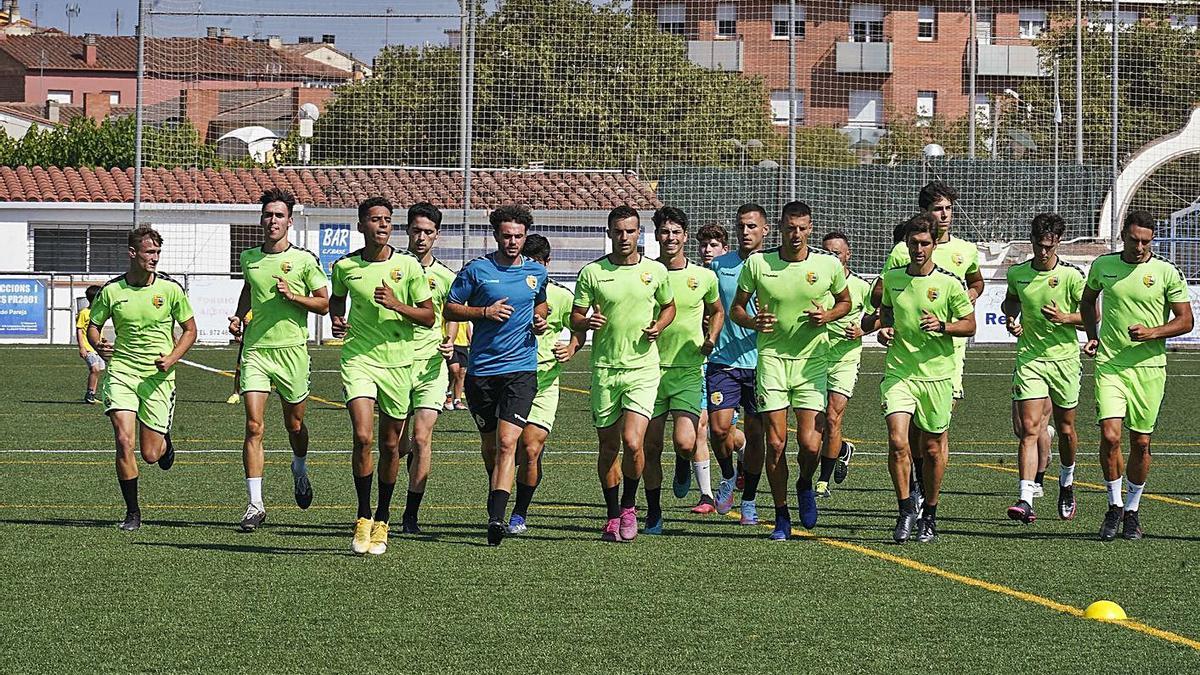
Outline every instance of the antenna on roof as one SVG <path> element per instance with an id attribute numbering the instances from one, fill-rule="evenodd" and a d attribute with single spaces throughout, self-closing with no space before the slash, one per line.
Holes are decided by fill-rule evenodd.
<path id="1" fill-rule="evenodd" d="M 65 7 L 65 11 L 67 19 L 67 34 L 72 35 L 72 22 L 74 18 L 79 16 L 81 12 L 80 4 L 68 2 Z"/>

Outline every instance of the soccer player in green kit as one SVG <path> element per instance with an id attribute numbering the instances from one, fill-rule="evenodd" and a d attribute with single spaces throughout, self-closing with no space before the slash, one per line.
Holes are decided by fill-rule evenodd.
<path id="1" fill-rule="evenodd" d="M 371 197 L 358 204 L 358 230 L 365 237 L 364 247 L 337 260 L 332 266 L 332 295 L 329 306 L 334 337 L 344 338 L 340 368 L 346 406 L 350 415 L 354 435 L 352 465 L 357 502 L 357 517 L 351 551 L 360 554 L 380 555 L 387 550 L 391 499 L 398 474 L 401 438 L 405 435 L 411 404 L 414 325 L 434 326 L 433 298 L 420 262 L 413 256 L 388 244 L 393 228 L 391 203 L 383 197 Z M 379 411 L 379 502 L 372 516 L 371 493 L 373 473 L 374 415 L 377 404 Z M 347 299 L 351 304 L 346 318 Z"/>
<path id="2" fill-rule="evenodd" d="M 434 325 L 430 328 L 415 324 L 413 331 L 413 384 L 411 394 L 411 414 L 408 432 L 401 437 L 400 455 L 407 458 L 408 484 L 406 503 L 401 522 L 402 532 L 406 534 L 420 534 L 418 516 L 431 468 L 431 448 L 433 429 L 443 408 L 446 390 L 449 384 L 448 360 L 453 354 L 453 337 L 457 332 L 457 322 L 443 321 L 442 310 L 456 274 L 434 256 L 433 250 L 440 234 L 442 212 L 431 204 L 422 202 L 411 206 L 407 213 L 408 250 L 421 264 L 431 293 L 434 310 Z"/>
<path id="3" fill-rule="evenodd" d="M 925 497 L 924 512 L 919 521 L 918 541 L 926 544 L 937 539 L 936 517 L 942 480 L 948 455 L 945 443 L 953 406 L 955 362 L 953 337 L 971 337 L 976 328 L 973 306 L 962 279 L 935 264 L 938 224 L 933 215 L 925 211 L 905 222 L 904 239 L 911 261 L 905 266 L 888 269 L 881 279 L 883 291 L 879 311 L 881 336 L 889 343 L 880 390 L 889 437 L 889 468 L 900 509 L 893 537 L 898 544 L 907 541 L 918 522 L 918 506 L 911 490 L 912 456 L 910 440 L 914 435 L 924 451 L 923 479 Z"/>
<path id="4" fill-rule="evenodd" d="M 655 236 L 660 245 L 659 261 L 667 269 L 676 309 L 675 319 L 662 332 L 658 339 L 661 373 L 651 419 L 646 431 L 644 483 L 647 500 L 646 534 L 662 534 L 663 521 L 660 498 L 663 475 L 661 459 L 667 414 L 673 417 L 673 443 L 676 455 L 691 464 L 697 448 L 700 416 L 706 405 L 704 394 L 704 361 L 712 351 L 724 321 L 724 311 L 719 301 L 716 275 L 709 269 L 689 262 L 684 253 L 688 238 L 688 219 L 686 213 L 676 207 L 664 206 L 654 213 Z M 698 479 L 702 501 L 706 496 L 711 507 L 706 512 L 716 511 L 706 464 Z"/>
<path id="5" fill-rule="evenodd" d="M 783 207 L 779 223 L 782 239 L 781 247 L 761 251 L 748 257 L 739 275 L 737 292 L 731 307 L 731 319 L 740 326 L 757 331 L 758 366 L 757 373 L 757 409 L 764 418 L 767 445 L 766 466 L 775 508 L 775 525 L 771 540 L 787 540 L 792 530 L 787 508 L 788 462 L 785 454 L 788 437 L 788 409 L 794 410 L 797 427 L 799 476 L 796 483 L 799 517 L 804 528 L 813 529 L 818 515 L 812 477 L 818 465 L 822 442 L 819 419 L 826 409 L 829 341 L 827 325 L 842 318 L 852 309 L 843 265 L 836 256 L 807 244 L 813 228 L 811 210 L 805 202 L 793 201 Z M 752 296 L 757 296 L 757 313 L 751 317 L 746 307 Z"/>
<path id="6" fill-rule="evenodd" d="M 1077 329 L 1082 323 L 1079 307 L 1085 280 L 1083 271 L 1058 257 L 1057 248 L 1065 231 L 1065 223 L 1061 216 L 1051 213 L 1036 215 L 1031 224 L 1032 258 L 1007 270 L 1007 294 L 1002 306 L 1010 332 L 1018 337 L 1017 355 L 1012 384 L 1014 426 L 1019 430 L 1018 467 L 1019 500 L 1007 510 L 1008 518 L 1028 524 L 1037 520 L 1033 506 L 1040 458 L 1039 441 L 1046 428 L 1046 407 L 1049 403 L 1059 439 L 1060 469 L 1058 508 L 1061 519 L 1073 519 L 1076 506 L 1073 485 L 1077 444 L 1075 413 L 1079 399 L 1081 368 Z"/>
<path id="7" fill-rule="evenodd" d="M 266 514 L 262 494 L 264 463 L 263 441 L 265 410 L 272 386 L 279 392 L 285 425 L 293 454 L 292 467 L 295 500 L 301 509 L 307 509 L 314 498 L 306 464 L 309 436 L 304 420 L 310 377 L 310 359 L 307 349 L 309 312 L 324 315 L 328 310 L 327 280 L 317 257 L 312 252 L 292 244 L 288 239 L 295 199 L 291 193 L 273 187 L 261 195 L 260 224 L 263 230 L 263 241 L 260 246 L 242 251 L 239 258 L 244 280 L 235 315 L 230 318 L 229 333 L 242 338 L 239 360 L 239 390 L 244 404 L 246 419 L 243 447 L 243 458 L 248 504 L 240 525 L 243 531 L 252 532 L 266 520 Z M 246 322 L 245 318 L 251 311 L 258 320 Z"/>
<path id="8" fill-rule="evenodd" d="M 608 514 L 601 540 L 609 542 L 633 541 L 637 534 L 636 498 L 638 485 L 644 469 L 644 443 L 647 426 L 652 415 L 661 372 L 657 339 L 674 318 L 676 311 L 667 270 L 661 263 L 646 258 L 637 248 L 641 228 L 638 212 L 622 205 L 611 210 L 606 221 L 613 252 L 584 266 L 580 271 L 573 301 L 571 325 L 574 331 L 593 330 L 594 336 L 591 354 L 592 378 L 590 390 L 594 425 L 598 432 L 599 450 L 597 468 Z M 623 461 L 617 461 L 623 445 Z M 624 493 L 617 498 L 624 481 Z"/>
<path id="9" fill-rule="evenodd" d="M 140 226 L 129 232 L 127 239 L 130 262 L 128 272 L 104 284 L 92 304 L 86 338 L 97 353 L 108 362 L 100 394 L 114 430 L 116 445 L 116 471 L 126 510 L 120 530 L 133 532 L 141 527 L 141 514 L 138 499 L 138 467 L 133 453 L 135 445 L 140 445 L 142 459 L 167 471 L 174 464 L 175 454 L 169 435 L 175 404 L 175 365 L 195 342 L 197 331 L 192 309 L 181 285 L 157 270 L 163 242 L 161 235 L 150 227 Z M 116 335 L 115 344 L 102 338 L 101 330 L 110 318 L 113 322 Z M 177 341 L 173 336 L 174 323 L 180 323 L 183 331 Z"/>
<path id="10" fill-rule="evenodd" d="M 1104 542 L 1116 538 L 1119 525 L 1123 539 L 1141 539 L 1139 508 L 1151 461 L 1150 446 L 1166 384 L 1166 339 L 1188 333 L 1193 328 L 1193 317 L 1186 284 L 1176 265 L 1151 252 L 1156 223 L 1151 213 L 1134 210 L 1125 218 L 1121 232 L 1123 250 L 1098 257 L 1089 270 L 1080 305 L 1083 323 L 1088 339 L 1083 353 L 1095 357 L 1095 394 L 1100 432 L 1100 461 L 1107 487 L 1109 507 L 1098 534 Z M 1123 466 L 1121 449 L 1122 423 L 1129 430 L 1130 450 L 1127 466 Z M 1121 483 L 1124 468 L 1129 495 L 1123 501 Z M 1102 305 L 1102 314 L 1097 312 L 1097 299 Z"/>
<path id="11" fill-rule="evenodd" d="M 861 359 L 864 315 L 871 313 L 870 299 L 871 284 L 850 270 L 851 247 L 847 235 L 839 230 L 826 234 L 822 241 L 823 248 L 838 257 L 843 266 L 850 297 L 851 309 L 843 318 L 829 324 L 828 383 L 828 403 L 825 411 L 826 425 L 816 491 L 817 497 L 830 497 L 829 482 L 831 478 L 839 485 L 845 478 L 855 450 L 853 444 L 843 439 L 842 430 L 845 411 L 856 386 Z"/>
<path id="12" fill-rule="evenodd" d="M 537 336 L 537 389 L 526 424 L 521 433 L 516 452 L 516 499 L 507 527 L 508 534 L 518 535 L 527 532 L 528 509 L 542 478 L 541 456 L 555 422 L 560 393 L 559 382 L 563 364 L 569 361 L 584 343 L 584 336 L 572 330 L 569 341 L 561 342 L 561 332 L 569 327 L 574 293 L 569 289 L 548 277 L 546 288 L 547 315 L 545 332 Z M 545 236 L 530 233 L 526 239 L 520 254 L 550 269 L 551 247 Z"/>

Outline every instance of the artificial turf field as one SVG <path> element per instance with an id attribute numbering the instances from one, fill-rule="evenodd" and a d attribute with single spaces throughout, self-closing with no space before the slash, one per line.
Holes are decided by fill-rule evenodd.
<path id="1" fill-rule="evenodd" d="M 1141 506 L 1144 541 L 1101 543 L 1095 536 L 1106 505 L 1098 466 L 1090 374 L 1085 376 L 1080 412 L 1079 515 L 1069 523 L 1055 517 L 1057 459 L 1052 461 L 1036 524 L 1023 527 L 1003 515 L 1015 498 L 1014 447 L 1009 416 L 1010 351 L 976 348 L 967 353 L 967 397 L 951 429 L 951 461 L 939 510 L 940 540 L 932 545 L 891 543 L 895 504 L 885 464 L 884 426 L 878 409 L 879 351 L 868 351 L 845 429 L 860 449 L 845 483 L 823 501 L 816 536 L 769 543 L 769 527 L 741 527 L 732 516 L 692 516 L 695 493 L 676 501 L 665 489 L 666 533 L 619 546 L 598 541 L 604 511 L 596 480 L 585 353 L 567 366 L 558 421 L 544 460 L 545 478 L 530 513 L 530 533 L 493 549 L 485 546 L 485 481 L 473 425 L 464 412 L 444 413 L 434 437 L 434 463 L 418 538 L 393 534 L 385 556 L 360 558 L 349 552 L 354 503 L 348 456 L 349 417 L 337 404 L 311 401 L 308 418 L 315 503 L 304 513 L 293 504 L 287 444 L 274 406 L 268 416 L 265 526 L 250 535 L 236 531 L 246 501 L 240 458 L 242 410 L 225 402 L 232 380 L 220 374 L 180 365 L 174 436 L 180 455 L 170 473 L 142 464 L 143 529 L 128 535 L 115 528 L 124 511 L 111 464 L 112 433 L 99 408 L 81 404 L 85 370 L 72 348 L 0 348 L 9 395 L 0 400 L 0 596 L 0 672 L 269 671 L 846 671 L 1019 672 L 1042 671 L 1200 672 L 1200 440 L 1195 433 L 1200 354 L 1173 354 L 1148 491 Z M 314 349 L 313 393 L 331 402 L 340 400 L 336 350 Z M 1082 609 L 1096 599 L 1113 599 L 1127 610 L 1130 622 L 1107 624 L 1082 618 Z M 196 348 L 187 359 L 215 368 L 232 366 L 232 349 Z M 770 497 L 764 476 L 759 513 L 770 519 Z M 397 518 L 404 501 L 403 473 L 392 508 Z"/>

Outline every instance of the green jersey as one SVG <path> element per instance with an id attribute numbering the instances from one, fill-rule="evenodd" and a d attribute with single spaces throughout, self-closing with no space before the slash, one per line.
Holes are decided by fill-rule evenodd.
<path id="1" fill-rule="evenodd" d="M 438 355 L 438 346 L 442 343 L 444 319 L 442 312 L 451 285 L 457 274 L 435 258 L 431 264 L 423 269 L 431 296 L 434 310 L 434 324 L 432 328 L 416 325 L 413 330 L 414 342 L 414 359 L 418 361 L 430 359 Z"/>
<path id="2" fill-rule="evenodd" d="M 175 280 L 162 273 L 155 273 L 148 285 L 138 286 L 130 284 L 124 275 L 111 280 L 104 285 L 91 304 L 90 323 L 100 329 L 111 317 L 116 335 L 113 356 L 109 365 L 113 372 L 142 376 L 152 375 L 157 372 L 156 359 L 171 352 L 175 347 L 173 328 L 176 322 L 182 324 L 193 317 L 193 312 L 182 286 Z"/>
<path id="3" fill-rule="evenodd" d="M 849 341 L 844 337 L 846 329 L 852 325 L 860 325 L 864 315 L 872 310 L 870 301 L 871 289 L 871 284 L 857 274 L 851 272 L 846 275 L 847 287 L 849 291 L 851 306 L 849 313 L 841 319 L 827 325 L 831 351 L 836 351 L 840 356 L 856 350 L 861 351 L 862 343 L 861 337 Z"/>
<path id="4" fill-rule="evenodd" d="M 636 263 L 621 265 L 613 264 L 607 256 L 587 264 L 581 269 L 576 286 L 573 303 L 575 307 L 597 306 L 608 322 L 594 333 L 591 356 L 592 366 L 629 369 L 660 366 L 659 351 L 656 342 L 648 341 L 643 332 L 657 317 L 661 307 L 671 304 L 674 299 L 666 268 L 661 264 L 642 255 Z"/>
<path id="5" fill-rule="evenodd" d="M 1041 271 L 1034 268 L 1031 260 L 1010 267 L 1007 272 L 1007 295 L 1020 299 L 1022 331 L 1017 344 L 1017 363 L 1023 363 L 1033 360 L 1055 361 L 1080 357 L 1076 326 L 1053 323 L 1046 319 L 1041 311 L 1044 306 L 1055 305 L 1061 312 L 1077 313 L 1084 286 L 1083 270 L 1060 259 L 1051 270 Z"/>
<path id="6" fill-rule="evenodd" d="M 299 295 L 309 295 L 312 291 L 326 287 L 327 280 L 316 255 L 305 249 L 295 246 L 290 246 L 282 252 L 266 253 L 259 247 L 243 250 L 239 257 L 244 279 L 250 291 L 250 309 L 259 320 L 246 323 L 243 345 L 245 349 L 288 347 L 303 345 L 308 341 L 308 311 L 280 294 L 277 289 L 277 277 L 285 278 L 292 293 Z"/>
<path id="7" fill-rule="evenodd" d="M 951 235 L 946 242 L 937 244 L 933 253 L 933 263 L 943 269 L 950 272 L 960 279 L 965 281 L 968 275 L 978 273 L 980 269 L 978 248 L 972 243 Z M 911 261 L 905 242 L 898 242 L 890 252 L 883 268 L 884 272 L 894 268 L 908 265 Z"/>
<path id="8" fill-rule="evenodd" d="M 561 365 L 555 356 L 553 349 L 560 339 L 564 328 L 569 329 L 574 296 L 570 289 L 548 278 L 546 289 L 548 312 L 546 319 L 548 326 L 545 332 L 537 337 L 538 351 L 538 372 L 545 372 L 553 371 L 556 378 L 561 369 Z"/>
<path id="9" fill-rule="evenodd" d="M 332 267 L 332 292 L 334 296 L 350 298 L 348 322 L 349 328 L 341 354 L 342 361 L 360 361 L 368 365 L 389 368 L 410 365 L 414 358 L 414 324 L 399 314 L 376 303 L 374 299 L 375 289 L 385 283 L 392 289 L 400 302 L 411 306 L 432 298 L 427 280 L 420 264 L 415 257 L 404 251 L 393 249 L 387 259 L 379 261 L 364 260 L 362 248 L 335 261 Z M 260 321 L 256 314 L 254 321 Z"/>
<path id="10" fill-rule="evenodd" d="M 799 261 L 788 261 L 781 258 L 781 248 L 767 249 L 751 255 L 742 267 L 738 281 L 738 290 L 757 295 L 759 312 L 775 314 L 774 331 L 757 334 L 758 354 L 788 359 L 803 359 L 824 356 L 828 349 L 827 326 L 813 324 L 805 312 L 819 308 L 828 309 L 834 305 L 833 296 L 846 288 L 847 282 L 844 268 L 838 258 L 826 251 L 809 246 L 804 258 Z"/>
<path id="11" fill-rule="evenodd" d="M 1099 256 L 1091 265 L 1086 283 L 1087 287 L 1101 293 L 1102 310 L 1097 363 L 1123 367 L 1166 366 L 1166 340 L 1132 341 L 1127 331 L 1128 327 L 1137 324 L 1151 328 L 1163 325 L 1169 320 L 1171 304 L 1189 301 L 1188 291 L 1182 275 L 1176 266 L 1167 259 L 1154 255 L 1144 263 L 1132 264 L 1123 261 L 1119 252 Z"/>
<path id="12" fill-rule="evenodd" d="M 954 274 L 935 265 L 929 274 L 922 276 L 911 276 L 906 267 L 892 268 L 884 273 L 881 306 L 892 308 L 895 336 L 888 348 L 885 363 L 885 372 L 906 379 L 925 381 L 951 379 L 956 372 L 955 351 L 952 336 L 924 331 L 920 326 L 922 312 L 926 311 L 947 323 L 963 318 L 974 311 L 967 294 L 964 282 Z"/>
<path id="13" fill-rule="evenodd" d="M 706 358 L 700 351 L 704 341 L 704 325 L 705 304 L 718 301 L 717 277 L 712 270 L 688 262 L 683 269 L 667 270 L 670 287 L 675 298 L 676 312 L 674 320 L 658 337 L 658 347 L 662 367 L 701 366 Z"/>

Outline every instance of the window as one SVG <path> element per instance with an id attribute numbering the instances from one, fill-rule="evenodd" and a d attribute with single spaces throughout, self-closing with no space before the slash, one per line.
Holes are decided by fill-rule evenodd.
<path id="1" fill-rule="evenodd" d="M 109 103 L 112 105 L 119 105 L 121 101 L 121 96 L 119 91 L 103 91 L 104 94 L 108 95 L 109 99 Z"/>
<path id="2" fill-rule="evenodd" d="M 917 95 L 916 104 L 917 126 L 927 126 L 935 115 L 937 91 L 919 91 Z"/>
<path id="3" fill-rule="evenodd" d="M 685 5 L 681 3 L 665 3 L 658 6 L 658 26 L 661 31 L 676 35 L 685 35 Z"/>
<path id="4" fill-rule="evenodd" d="M 1023 39 L 1036 39 L 1047 27 L 1047 13 L 1045 9 L 1024 8 L 1019 10 L 1019 37 Z"/>
<path id="5" fill-rule="evenodd" d="M 789 104 L 790 102 L 789 91 L 785 90 L 771 91 L 771 105 L 773 120 L 774 124 L 784 126 L 789 125 Z M 804 116 L 804 91 L 796 91 L 796 111 L 795 118 L 797 126 L 803 124 Z"/>
<path id="6" fill-rule="evenodd" d="M 849 92 L 848 119 L 848 126 L 861 128 L 866 127 L 878 128 L 883 126 L 883 96 L 880 90 L 853 90 Z"/>
<path id="7" fill-rule="evenodd" d="M 98 226 L 80 225 L 63 226 L 59 225 L 34 225 L 34 271 L 43 272 L 57 271 L 105 274 L 115 274 L 126 270 L 129 263 L 127 244 L 128 227 L 122 226 L 106 228 Z"/>
<path id="8" fill-rule="evenodd" d="M 70 90 L 48 90 L 46 98 L 47 101 L 55 101 L 63 105 L 70 105 L 73 101 L 73 92 Z"/>
<path id="9" fill-rule="evenodd" d="M 1198 15 L 1194 14 L 1188 15 L 1171 15 L 1169 18 L 1170 26 L 1175 29 L 1196 32 L 1198 24 Z"/>
<path id="10" fill-rule="evenodd" d="M 931 5 L 923 5 L 918 7 L 917 39 L 921 41 L 932 41 L 936 39 L 936 7 Z"/>
<path id="11" fill-rule="evenodd" d="M 883 26 L 884 10 L 882 5 L 866 4 L 853 4 L 850 8 L 849 16 L 850 22 L 850 41 L 855 42 L 883 42 Z"/>
<path id="12" fill-rule="evenodd" d="M 975 106 L 975 110 L 976 124 L 980 126 L 990 128 L 991 124 L 991 100 L 987 94 L 980 93 L 976 95 Z"/>
<path id="13" fill-rule="evenodd" d="M 716 35 L 719 37 L 734 37 L 737 33 L 737 7 L 735 3 L 729 2 L 721 2 L 716 5 Z"/>
<path id="14" fill-rule="evenodd" d="M 1090 12 L 1088 16 L 1088 22 L 1093 29 L 1100 30 L 1104 32 L 1111 32 L 1113 27 L 1113 12 L 1111 10 L 1107 11 Z M 1121 11 L 1119 14 L 1119 22 L 1123 28 L 1128 28 L 1139 21 L 1140 15 L 1136 9 L 1132 11 Z"/>
<path id="15" fill-rule="evenodd" d="M 772 11 L 772 39 L 788 39 L 788 20 L 790 9 L 790 4 L 774 4 Z M 806 8 L 802 5 L 795 5 L 794 33 L 797 40 L 804 39 L 806 26 Z"/>
<path id="16" fill-rule="evenodd" d="M 992 44 L 993 38 L 993 30 L 994 14 L 992 9 L 979 9 L 976 13 L 976 34 L 977 44 L 982 45 L 988 45 Z"/>

